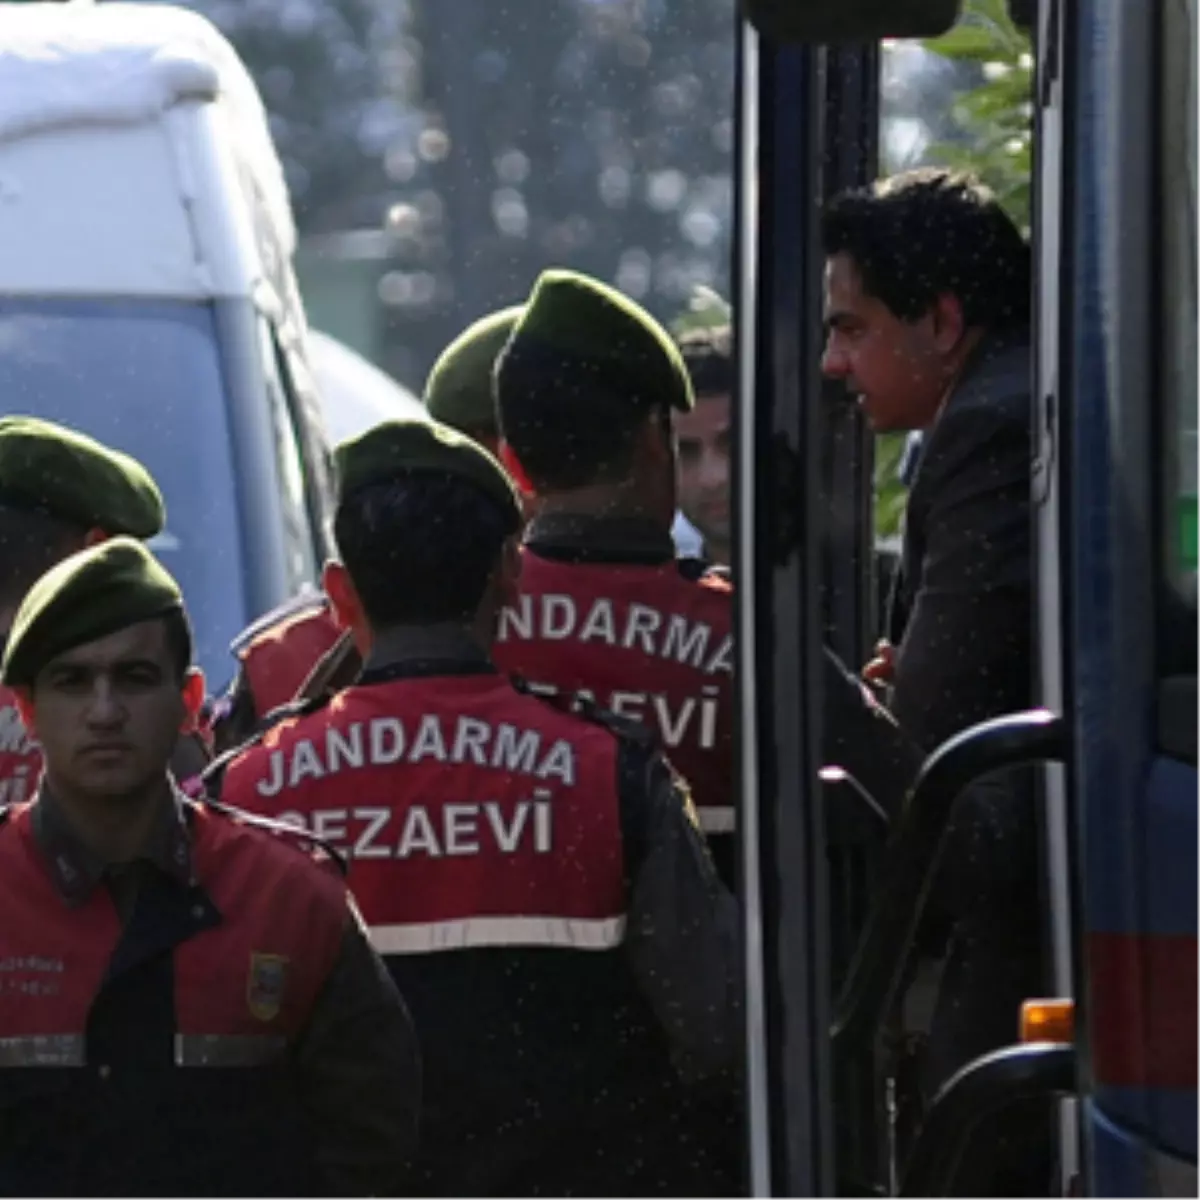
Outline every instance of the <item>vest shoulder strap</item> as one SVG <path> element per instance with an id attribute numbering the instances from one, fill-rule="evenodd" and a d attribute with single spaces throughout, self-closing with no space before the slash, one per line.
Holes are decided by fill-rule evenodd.
<path id="1" fill-rule="evenodd" d="M 328 704 L 333 697 L 333 693 L 326 693 L 276 707 L 259 719 L 252 733 L 245 739 L 213 759 L 199 776 L 204 796 L 219 799 L 225 770 L 231 762 L 244 752 L 261 743 L 266 734 L 275 726 L 290 718 L 306 716 L 319 710 Z"/>
<path id="2" fill-rule="evenodd" d="M 296 616 L 321 612 L 329 606 L 329 600 L 322 591 L 309 590 L 303 592 L 266 613 L 241 632 L 230 644 L 230 651 L 238 658 L 262 634 Z"/>
<path id="3" fill-rule="evenodd" d="M 257 814 L 223 803 L 207 794 L 194 803 L 227 819 L 273 834 L 310 858 L 325 859 L 334 866 L 343 878 L 348 875 L 348 861 L 332 843 L 306 829 Z"/>

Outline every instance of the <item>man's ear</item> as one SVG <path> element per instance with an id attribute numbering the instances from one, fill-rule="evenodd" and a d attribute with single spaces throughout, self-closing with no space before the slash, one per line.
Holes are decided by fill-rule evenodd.
<path id="1" fill-rule="evenodd" d="M 514 450 L 505 440 L 501 439 L 498 446 L 498 457 L 501 463 L 520 491 L 525 498 L 532 498 L 536 492 Z"/>
<path id="2" fill-rule="evenodd" d="M 185 714 L 179 732 L 186 734 L 196 732 L 198 725 L 198 718 L 205 699 L 206 691 L 206 681 L 203 671 L 196 667 L 190 667 L 185 674 L 181 688 Z"/>
<path id="3" fill-rule="evenodd" d="M 13 693 L 18 713 L 25 730 L 36 740 L 37 736 L 35 726 L 35 709 L 32 690 L 22 687 L 14 689 Z"/>
<path id="4" fill-rule="evenodd" d="M 372 633 L 369 620 L 348 570 L 343 564 L 335 560 L 329 560 L 323 569 L 323 587 L 330 601 L 337 624 L 343 629 L 351 633 L 356 649 L 364 659 L 369 652 L 372 642 Z"/>
<path id="5" fill-rule="evenodd" d="M 338 625 L 345 629 L 354 629 L 363 623 L 364 617 L 361 602 L 348 572 L 343 563 L 330 559 L 323 568 L 322 581 L 325 592 L 329 599 Z"/>
<path id="6" fill-rule="evenodd" d="M 80 549 L 89 549 L 110 539 L 110 534 L 96 526 L 87 531 L 85 535 L 83 545 Z"/>
<path id="7" fill-rule="evenodd" d="M 499 600 L 506 606 L 515 603 L 519 596 L 519 585 L 523 564 L 519 536 L 515 535 L 504 542 L 496 575 Z"/>
<path id="8" fill-rule="evenodd" d="M 932 310 L 934 343 L 937 350 L 946 355 L 957 349 L 966 332 L 966 321 L 961 300 L 952 292 L 942 292 L 935 301 Z"/>

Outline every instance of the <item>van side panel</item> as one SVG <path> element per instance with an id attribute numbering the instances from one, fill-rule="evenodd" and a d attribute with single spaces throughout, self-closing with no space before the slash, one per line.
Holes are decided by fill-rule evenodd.
<path id="1" fill-rule="evenodd" d="M 153 122 L 139 125 L 60 128 L 0 145 L 0 292 L 12 295 L 57 295 L 203 299 L 211 294 L 211 283 L 200 261 L 185 207 L 171 139 L 163 125 Z"/>

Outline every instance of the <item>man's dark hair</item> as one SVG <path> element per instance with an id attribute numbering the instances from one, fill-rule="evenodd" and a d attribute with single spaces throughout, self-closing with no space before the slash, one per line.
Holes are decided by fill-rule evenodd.
<path id="1" fill-rule="evenodd" d="M 41 576 L 73 552 L 82 548 L 86 534 L 84 529 L 43 511 L 0 506 L 0 606 L 6 608 L 18 606 L 28 591 Z"/>
<path id="2" fill-rule="evenodd" d="M 989 189 L 968 174 L 941 169 L 922 169 L 899 174 L 868 188 L 852 190 L 836 198 L 823 215 L 822 235 L 824 255 L 847 254 L 858 268 L 865 291 L 883 302 L 895 316 L 912 322 L 927 313 L 941 294 L 950 293 L 959 298 L 967 325 L 1002 330 L 1028 326 L 1031 302 L 1031 258 L 1029 246 Z"/>
<path id="3" fill-rule="evenodd" d="M 492 498 L 467 480 L 432 472 L 413 475 L 401 481 L 368 484 L 346 495 L 335 515 L 334 532 L 340 556 L 353 582 L 369 621 L 376 630 L 398 625 L 472 620 L 482 602 L 490 574 L 496 567 L 512 523 Z"/>
<path id="4" fill-rule="evenodd" d="M 536 491 L 568 490 L 600 483 L 619 482 L 629 477 L 637 434 L 653 412 L 665 424 L 669 424 L 668 408 L 645 403 L 640 397 L 632 397 L 612 381 L 590 375 L 585 364 L 567 366 L 567 360 L 548 353 L 510 354 L 494 378 L 497 409 L 502 435 L 515 454 Z"/>
<path id="5" fill-rule="evenodd" d="M 732 395 L 735 389 L 735 370 L 732 354 L 732 332 L 729 325 L 692 330 L 678 337 L 678 345 L 697 397 L 708 396 Z"/>

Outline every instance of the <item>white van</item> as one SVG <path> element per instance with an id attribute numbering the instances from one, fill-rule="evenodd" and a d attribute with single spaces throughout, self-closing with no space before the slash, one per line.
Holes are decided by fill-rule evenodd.
<path id="1" fill-rule="evenodd" d="M 328 334 L 312 328 L 309 340 L 312 369 L 320 398 L 324 427 L 329 440 L 334 444 L 355 436 L 384 421 L 398 419 L 428 419 L 427 410 L 419 398 L 355 350 Z"/>
<path id="2" fill-rule="evenodd" d="M 195 13 L 163 4 L 77 3 L 2 5 L 0 16 L 0 409 L 62 421 L 136 456 L 151 470 L 166 496 L 169 528 L 155 547 L 181 582 L 196 626 L 199 660 L 218 687 L 230 672 L 229 642 L 249 621 L 313 582 L 328 551 L 328 452 L 308 363 L 305 319 L 291 267 L 295 233 L 288 193 L 255 86 L 235 52 L 210 23 Z"/>

